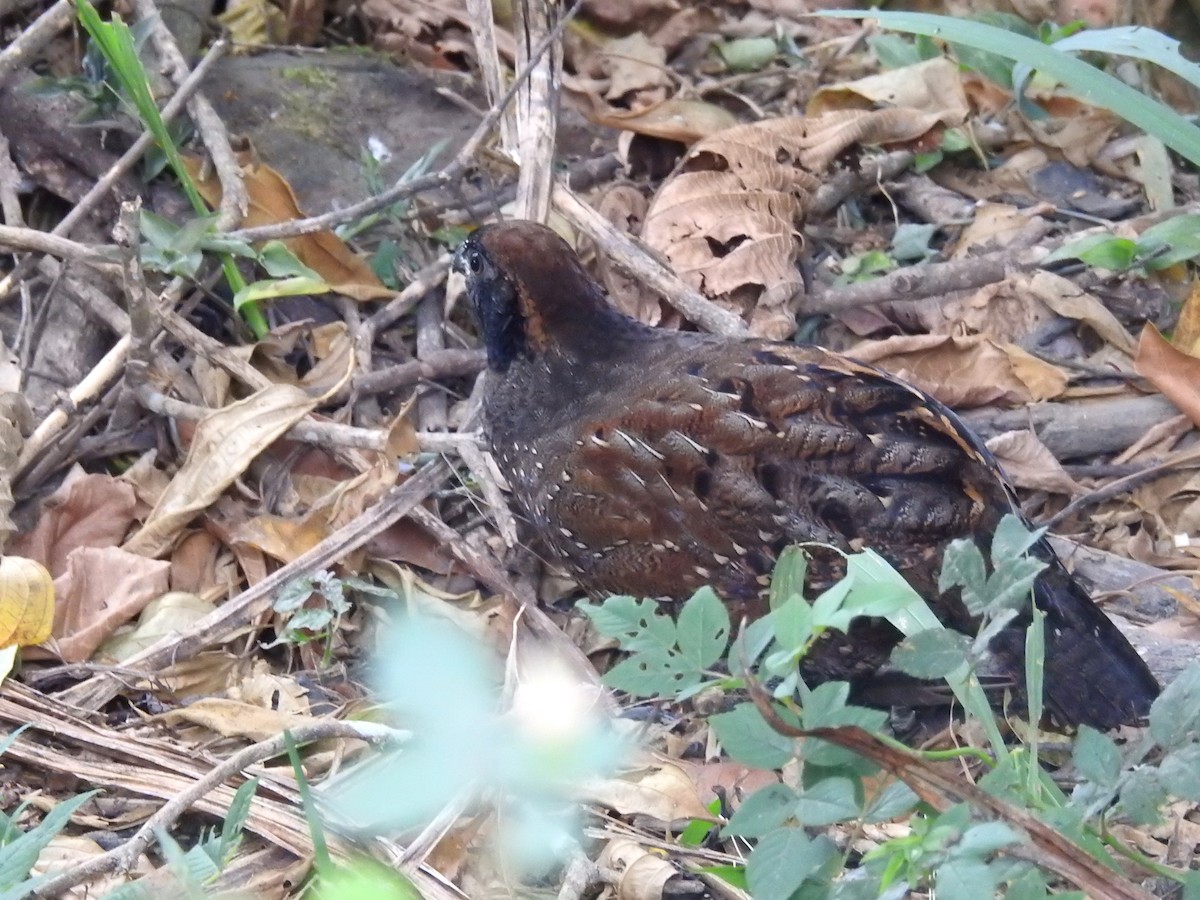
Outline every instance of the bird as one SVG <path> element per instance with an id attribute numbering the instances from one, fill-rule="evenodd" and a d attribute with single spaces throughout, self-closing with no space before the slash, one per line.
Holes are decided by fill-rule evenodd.
<path id="1" fill-rule="evenodd" d="M 491 453 L 535 535 L 587 592 L 599 596 L 622 594 L 680 602 L 706 584 L 716 590 L 735 615 L 762 616 L 775 560 L 791 544 L 825 544 L 848 552 L 870 547 L 889 561 L 928 602 L 945 626 L 970 635 L 980 627 L 955 592 L 939 592 L 938 573 L 945 548 L 955 539 L 972 538 L 986 550 L 1002 516 L 1020 511 L 1012 485 L 984 443 L 954 412 L 928 394 L 887 372 L 819 346 L 653 328 L 619 312 L 567 242 L 548 227 L 520 219 L 479 226 L 460 244 L 453 257 L 487 355 L 483 416 Z M 1034 584 L 1034 603 L 1046 613 L 1045 708 L 1062 725 L 1109 729 L 1144 718 L 1160 687 L 1144 661 L 1042 538 L 1031 549 L 1047 565 Z M 844 633 L 826 633 L 803 660 L 803 674 L 814 681 L 866 679 L 885 665 L 902 635 L 886 620 L 859 618 Z M 1017 617 L 989 644 L 988 651 L 1015 683 L 1023 683 L 1026 614 Z M 807 584 L 821 590 L 845 574 L 842 554 L 809 549 Z"/>

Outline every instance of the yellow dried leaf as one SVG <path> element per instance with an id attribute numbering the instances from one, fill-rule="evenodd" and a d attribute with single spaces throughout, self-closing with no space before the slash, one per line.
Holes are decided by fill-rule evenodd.
<path id="1" fill-rule="evenodd" d="M 144 525 L 124 546 L 127 551 L 153 557 L 166 552 L 187 523 L 202 510 L 207 508 L 249 465 L 255 457 L 313 409 L 319 401 L 298 388 L 287 385 L 272 385 L 244 399 L 213 412 L 199 423 L 187 459 L 157 503 Z"/>
<path id="2" fill-rule="evenodd" d="M 32 646 L 43 642 L 50 637 L 54 613 L 54 587 L 50 574 L 39 562 L 23 557 L 8 556 L 0 560 L 0 646 Z"/>

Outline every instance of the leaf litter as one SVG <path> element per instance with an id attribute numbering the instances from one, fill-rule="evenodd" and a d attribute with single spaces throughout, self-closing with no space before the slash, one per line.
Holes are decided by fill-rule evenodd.
<path id="1" fill-rule="evenodd" d="M 49 411 L 6 402 L 0 422 L 4 511 L 18 524 L 0 569 L 0 619 L 14 648 L 51 639 L 23 653 L 25 685 L 10 679 L 0 698 L 0 719 L 32 728 L 4 754 L 4 765 L 66 798 L 78 783 L 104 785 L 127 809 L 89 799 L 78 819 L 99 831 L 135 826 L 238 749 L 291 729 L 374 715 L 378 696 L 363 665 L 406 609 L 448 620 L 508 662 L 495 684 L 514 704 L 541 644 L 604 666 L 611 651 L 575 617 L 519 609 L 500 589 L 553 601 L 574 592 L 555 573 L 497 568 L 504 549 L 479 484 L 490 477 L 455 448 L 474 441 L 470 377 L 442 370 L 425 348 L 429 332 L 455 348 L 470 339 L 454 303 L 439 306 L 441 248 L 479 215 L 480 199 L 461 195 L 363 235 L 377 262 L 398 227 L 410 257 L 391 265 L 416 287 L 394 295 L 368 261 L 328 229 L 287 237 L 292 252 L 352 306 L 325 295 L 279 302 L 275 331 L 255 348 L 207 309 L 208 329 L 237 354 L 239 368 L 190 331 L 129 359 L 150 364 L 150 380 L 85 390 L 50 440 L 50 463 L 15 468 L 24 437 Z M 1040 120 L 1017 114 L 1010 88 L 942 55 L 887 69 L 879 45 L 852 23 L 806 18 L 802 3 L 750 2 L 744 16 L 721 3 L 702 10 L 664 0 L 627 4 L 590 0 L 564 32 L 564 101 L 581 115 L 588 153 L 619 154 L 624 170 L 581 187 L 617 232 L 638 235 L 695 290 L 768 337 L 816 339 L 898 373 L 955 407 L 1018 410 L 1037 404 L 1104 412 L 1109 401 L 1166 395 L 1191 421 L 1129 432 L 1120 456 L 1095 450 L 1060 460 L 1034 430 L 985 434 L 1039 519 L 1076 507 L 1056 529 L 1087 545 L 1196 577 L 1197 460 L 1168 455 L 1194 442 L 1197 293 L 1191 268 L 1033 271 L 1035 262 L 1096 214 L 1123 218 L 1113 232 L 1133 241 L 1173 203 L 1195 204 L 1197 189 L 1153 144 L 1132 142 L 1114 116 L 1039 80 L 1025 92 L 1049 114 Z M 669 823 L 720 821 L 763 785 L 784 784 L 797 773 L 750 768 L 721 756 L 700 695 L 685 704 L 652 703 L 640 732 L 657 751 L 580 782 L 577 799 L 601 814 L 585 852 L 612 873 L 611 895 L 656 898 L 685 875 L 656 852 Z M 381 579 L 336 601 L 315 588 L 294 609 L 268 608 L 251 622 L 215 626 L 225 604 L 344 534 L 431 454 L 450 454 L 458 473 L 417 498 L 420 513 L 376 530 L 367 548 L 335 553 L 339 580 L 374 571 Z M 372 0 L 361 9 L 371 43 L 434 69 L 473 73 L 478 62 L 467 2 Z M 513 823 L 479 808 L 455 817 L 408 873 L 428 896 L 487 896 L 504 881 L 489 848 Z M 279 851 L 258 887 L 262 896 L 288 896 L 313 847 L 290 771 L 264 765 L 241 856 Z M 920 291 L 820 321 L 805 316 L 806 276 L 850 287 L 874 253 L 882 271 L 908 271 Z M 280 226 L 304 217 L 288 185 L 285 160 L 257 160 L 251 152 L 236 160 L 252 201 L 241 227 Z M 931 266 L 901 266 L 890 256 L 896 225 L 921 219 L 929 184 L 960 199 L 967 220 L 930 221 Z M 1150 857 L 1187 865 L 1200 838 L 1194 805 L 1176 804 L 1165 826 L 1112 826 Z M 688 328 L 677 309 L 596 253 L 596 263 L 616 302 L 643 321 Z M 124 671 L 99 720 L 63 703 L 123 662 L 170 641 L 180 652 L 159 672 Z M 339 734 L 305 749 L 305 777 L 316 782 L 366 753 L 367 741 Z M 430 434 L 417 407 L 398 451 L 390 421 L 416 392 L 440 392 L 457 435 Z M 242 39 L 320 42 L 318 28 L 279 32 L 278 9 L 231 4 Z M 1009 264 L 999 281 L 940 289 L 936 264 L 996 257 Z M 867 178 L 815 214 L 822 192 L 860 176 L 882 154 L 931 164 L 924 183 L 910 170 Z M 907 830 L 903 819 L 832 836 L 863 854 Z M 741 72 L 708 48 L 712 35 L 756 42 L 757 62 Z M 1178 591 L 1179 611 L 1155 625 L 1160 633 L 1195 642 L 1196 603 Z M 102 851 L 61 838 L 41 863 L 62 872 Z M 481 179 L 502 192 L 512 168 L 490 151 L 471 161 Z M 1105 486 L 1174 457 L 1184 460 L 1167 473 L 1108 497 Z M 233 797 L 229 783 L 195 802 L 202 822 L 220 821 Z M 496 45 L 512 64 L 520 24 L 498 3 Z M 191 169 L 210 205 L 221 203 L 221 177 L 195 161 Z M 29 355 L 4 363 L 5 390 L 17 392 L 29 377 Z M 139 853 L 131 873 L 169 878 L 161 857 Z M 735 856 L 697 846 L 693 861 L 734 863 Z M 105 295 L 138 313 L 137 298 L 106 283 Z M 565 681 L 594 690 L 595 674 L 575 666 Z M 79 60 L 61 43 L 55 65 L 75 71 Z M 636 172 L 651 157 L 667 163 L 657 176 Z M 396 379 L 381 389 L 369 380 L 377 372 Z M 191 309 L 208 302 L 188 289 Z M 411 314 L 419 301 L 436 315 Z"/>

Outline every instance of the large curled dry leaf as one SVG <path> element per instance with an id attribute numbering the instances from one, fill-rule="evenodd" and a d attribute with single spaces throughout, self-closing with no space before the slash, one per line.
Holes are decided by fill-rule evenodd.
<path id="1" fill-rule="evenodd" d="M 869 76 L 854 81 L 822 86 L 815 92 L 807 107 L 808 116 L 817 116 L 834 110 L 871 108 L 875 104 L 937 114 L 947 126 L 955 126 L 964 121 L 970 110 L 959 65 L 946 57 L 939 56 L 934 59 Z"/>
<path id="2" fill-rule="evenodd" d="M 193 517 L 213 503 L 262 451 L 314 408 L 318 401 L 298 388 L 287 385 L 274 385 L 210 414 L 198 424 L 188 456 L 142 527 L 125 545 L 126 550 L 146 556 L 157 556 L 167 551 L 178 535 Z"/>
<path id="3" fill-rule="evenodd" d="M 989 450 L 994 454 L 1012 483 L 1021 488 L 1029 490 L 1043 490 L 1073 497 L 1082 491 L 1080 485 L 1070 476 L 1051 452 L 1033 431 L 1027 429 L 1020 431 L 1007 431 L 990 438 L 986 443 Z"/>
<path id="4" fill-rule="evenodd" d="M 41 562 L 56 579 L 66 571 L 68 558 L 78 547 L 111 547 L 121 543 L 133 522 L 136 505 L 135 488 L 128 483 L 104 474 L 85 474 L 75 471 L 42 504 L 35 528 L 14 540 L 11 549 L 14 554 L 29 557 Z"/>
<path id="5" fill-rule="evenodd" d="M 1142 330 L 1135 360 L 1135 370 L 1148 380 L 1196 424 L 1200 426 L 1200 358 L 1192 356 L 1169 343 L 1153 324 L 1147 323 Z"/>
<path id="6" fill-rule="evenodd" d="M 50 637 L 54 617 L 55 601 L 54 587 L 49 572 L 39 562 L 21 557 L 7 556 L 0 560 L 0 647 L 14 646 L 23 647 L 42 643 Z"/>
<path id="7" fill-rule="evenodd" d="M 1065 390 L 1068 378 L 1063 371 L 1011 344 L 1001 344 L 979 335 L 969 336 L 922 335 L 918 336 L 900 336 L 857 344 L 847 353 L 854 358 L 871 363 L 913 383 L 948 405 L 955 407 L 974 407 L 992 404 L 1018 405 L 1053 398 Z"/>
<path id="8" fill-rule="evenodd" d="M 696 143 L 676 175 L 664 184 L 650 206 L 642 235 L 648 244 L 663 253 L 685 282 L 745 318 L 754 334 L 780 340 L 794 331 L 794 302 L 803 287 L 797 263 L 802 245 L 800 230 L 812 195 L 820 184 L 820 175 L 839 154 L 855 144 L 876 144 L 915 140 L 943 122 L 943 116 L 906 109 L 840 111 L 816 118 L 802 117 L 777 118 L 727 129 Z"/>
<path id="9" fill-rule="evenodd" d="M 140 556 L 115 547 L 99 548 L 79 547 L 68 557 L 65 574 L 55 579 L 56 605 L 54 623 L 55 648 L 63 661 L 73 663 L 86 661 L 118 628 L 139 615 L 149 602 L 165 593 L 168 588 L 169 563 Z"/>

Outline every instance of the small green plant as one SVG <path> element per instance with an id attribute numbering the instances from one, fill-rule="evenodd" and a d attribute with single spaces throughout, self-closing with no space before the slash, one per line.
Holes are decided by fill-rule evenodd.
<path id="1" fill-rule="evenodd" d="M 168 867 L 177 879 L 176 889 L 189 898 L 202 898 L 209 896 L 204 887 L 217 878 L 233 859 L 241 843 L 245 825 L 258 785 L 258 779 L 249 779 L 237 789 L 220 829 L 206 829 L 196 844 L 186 850 L 168 834 L 160 831 L 155 836 Z M 105 895 L 105 900 L 153 900 L 161 895 L 161 883 L 150 889 L 140 882 L 134 881 Z"/>
<path id="2" fill-rule="evenodd" d="M 284 586 L 277 595 L 273 604 L 273 610 L 284 618 L 282 629 L 274 640 L 266 648 L 282 645 L 302 645 L 317 641 L 324 641 L 323 665 L 328 665 L 332 658 L 333 640 L 342 619 L 352 608 L 348 592 L 395 600 L 395 591 L 358 577 L 339 577 L 326 570 L 310 576 L 295 579 Z"/>
<path id="3" fill-rule="evenodd" d="M 152 92 L 150 79 L 138 51 L 138 43 L 129 27 L 117 16 L 105 23 L 89 0 L 77 0 L 78 18 L 113 75 L 112 91 L 151 134 L 197 215 L 202 217 L 210 213 L 190 173 L 185 166 L 174 136 L 162 118 Z M 248 326 L 257 338 L 264 337 L 268 330 L 267 322 L 254 302 L 244 302 L 241 309 Z M 235 294 L 246 287 L 230 253 L 221 253 L 222 265 L 227 282 Z"/>
<path id="4" fill-rule="evenodd" d="M 1043 264 L 1069 259 L 1078 259 L 1092 266 L 1118 271 L 1137 268 L 1148 271 L 1156 271 L 1200 258 L 1200 215 L 1186 214 L 1173 217 L 1147 229 L 1135 240 L 1110 234 L 1094 234 L 1085 236 L 1064 245 L 1053 252 L 1044 260 Z"/>
<path id="5" fill-rule="evenodd" d="M 1035 735 L 1027 746 L 1008 748 L 972 673 L 991 639 L 1031 605 L 1032 584 L 1045 564 L 1026 553 L 1041 536 L 1010 515 L 1000 522 L 992 541 L 990 567 L 972 541 L 955 541 L 946 552 L 939 589 L 958 589 L 966 607 L 983 622 L 975 639 L 944 629 L 913 589 L 881 558 L 869 550 L 846 555 L 847 576 L 809 602 L 802 594 L 807 564 L 803 548 L 789 548 L 779 559 L 771 588 L 771 613 L 750 625 L 732 642 L 729 615 L 710 589 L 697 591 L 672 622 L 650 602 L 623 596 L 583 607 L 599 631 L 616 639 L 631 655 L 605 675 L 610 686 L 640 696 L 692 696 L 708 685 L 772 684 L 773 716 L 793 731 L 856 725 L 884 741 L 885 713 L 849 704 L 850 685 L 840 681 L 809 687 L 800 676 L 799 662 L 826 630 L 845 630 L 856 615 L 885 616 L 906 635 L 891 659 L 896 667 L 919 678 L 945 678 L 989 738 L 990 752 L 970 747 L 924 754 L 929 759 L 970 756 L 988 769 L 979 787 L 1019 808 L 1032 810 L 1086 852 L 1112 865 L 1105 843 L 1124 856 L 1139 856 L 1105 835 L 1104 818 L 1115 810 L 1136 822 L 1154 821 L 1169 795 L 1197 800 L 1200 789 L 1200 665 L 1181 677 L 1153 705 L 1147 737 L 1123 750 L 1105 734 L 1084 727 L 1075 745 L 1074 768 L 1082 780 L 1068 798 L 1041 767 Z M 1047 873 L 1025 860 L 1004 855 L 1003 849 L 1029 840 L 1019 827 L 982 816 L 963 803 L 938 812 L 922 804 L 903 781 L 873 795 L 864 779 L 878 770 L 876 764 L 842 746 L 812 737 L 797 740 L 772 725 L 752 701 L 710 717 L 710 726 L 731 758 L 748 766 L 800 773 L 747 796 L 720 833 L 756 842 L 745 869 L 731 880 L 747 884 L 755 899 L 903 897 L 907 891 L 932 886 L 940 898 L 975 898 L 1001 891 L 1008 897 L 1045 897 L 1051 889 Z M 911 832 L 855 859 L 818 830 L 830 824 L 885 821 L 908 813 Z M 1040 719 L 1044 624 L 1035 611 L 1026 644 L 1026 672 L 1031 720 Z M 1139 858 L 1148 869 L 1199 890 L 1200 873 L 1181 873 Z M 720 667 L 727 651 L 733 675 Z"/>
<path id="6" fill-rule="evenodd" d="M 43 849 L 65 828 L 76 811 L 100 792 L 93 790 L 65 799 L 48 812 L 35 827 L 23 832 L 17 824 L 29 805 L 27 801 L 23 802 L 10 815 L 0 813 L 0 900 L 15 900 L 32 895 L 39 884 L 47 880 L 47 876 L 30 878 L 30 872 Z M 4 755 L 27 726 L 23 726 L 5 737 L 0 743 L 0 755 Z"/>

